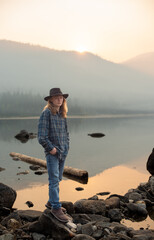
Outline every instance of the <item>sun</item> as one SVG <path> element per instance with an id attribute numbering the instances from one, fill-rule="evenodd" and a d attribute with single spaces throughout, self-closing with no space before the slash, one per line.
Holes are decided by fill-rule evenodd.
<path id="1" fill-rule="evenodd" d="M 76 48 L 76 51 L 80 53 L 83 53 L 87 51 L 87 50 L 84 46 L 80 46 Z"/>

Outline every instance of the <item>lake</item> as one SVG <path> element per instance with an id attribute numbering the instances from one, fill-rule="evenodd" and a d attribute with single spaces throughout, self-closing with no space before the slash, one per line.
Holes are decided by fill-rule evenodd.
<path id="1" fill-rule="evenodd" d="M 63 201 L 70 201 L 74 202 L 82 198 L 87 198 L 92 196 L 99 192 L 109 191 L 112 194 L 120 194 L 124 195 L 128 189 L 137 187 L 140 182 L 147 182 L 150 175 L 146 170 L 146 161 L 154 146 L 154 116 L 142 115 L 126 116 L 121 116 L 73 117 L 68 117 L 68 126 L 70 134 L 70 150 L 65 165 L 81 169 L 87 170 L 89 174 L 88 184 L 82 184 L 66 178 L 60 183 L 60 199 Z M 43 148 L 41 147 L 36 138 L 29 140 L 25 143 L 22 143 L 13 137 L 23 129 L 29 132 L 37 133 L 38 118 L 24 118 L 22 119 L 10 119 L 0 120 L 0 167 L 5 169 L 5 171 L 0 172 L 1 182 L 14 188 L 17 192 L 17 198 L 14 207 L 21 209 L 29 209 L 25 203 L 28 200 L 32 201 L 34 205 L 33 209 L 44 210 L 44 205 L 48 198 L 48 181 L 47 174 L 39 175 L 35 175 L 33 171 L 29 169 L 29 164 L 19 161 L 13 161 L 9 155 L 10 151 L 20 153 L 38 158 L 45 159 Z M 132 223 L 127 220 L 127 225 L 137 228 L 142 227 L 153 226 L 153 221 L 148 217 L 144 222 L 138 223 Z M 87 134 L 96 132 L 104 133 L 106 137 L 98 138 L 92 138 Z M 30 173 L 26 175 L 16 175 L 26 170 Z M 77 187 L 82 187 L 85 189 L 79 192 L 74 189 Z"/>

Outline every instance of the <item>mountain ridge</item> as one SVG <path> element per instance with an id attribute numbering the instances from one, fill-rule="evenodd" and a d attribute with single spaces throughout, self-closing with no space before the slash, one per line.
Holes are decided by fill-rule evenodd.
<path id="1" fill-rule="evenodd" d="M 148 53 L 144 53 L 136 56 L 128 60 L 121 63 L 122 64 L 129 67 L 133 69 L 135 69 L 139 71 L 149 75 L 154 76 L 154 52 L 146 52 Z"/>
<path id="2" fill-rule="evenodd" d="M 71 101 L 79 102 L 82 107 L 87 106 L 104 108 L 127 109 L 153 109 L 153 105 L 152 103 L 154 99 L 152 90 L 154 86 L 153 78 L 136 70 L 133 70 L 126 66 L 108 61 L 96 55 L 87 52 L 82 54 L 72 51 L 61 51 L 28 44 L 24 44 L 11 41 L 0 40 L 0 79 L 1 87 L 0 92 L 13 91 L 37 93 L 43 96 L 48 95 L 49 89 L 53 87 L 60 87 L 63 92 L 69 92 Z"/>

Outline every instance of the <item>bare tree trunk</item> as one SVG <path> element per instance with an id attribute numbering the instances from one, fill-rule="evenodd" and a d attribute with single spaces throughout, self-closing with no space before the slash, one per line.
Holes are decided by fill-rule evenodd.
<path id="1" fill-rule="evenodd" d="M 84 183 L 86 184 L 88 181 L 88 172 L 84 170 L 81 170 L 79 169 L 66 166 L 64 168 L 64 173 L 63 171 L 64 176 L 77 181 L 77 179 L 81 179 L 80 180 L 79 182 Z M 11 152 L 10 155 L 11 157 L 15 157 L 19 158 L 19 160 L 23 161 L 30 164 L 38 165 L 42 167 L 47 168 L 47 165 L 45 160 L 40 159 L 33 157 L 25 155 L 19 153 Z"/>

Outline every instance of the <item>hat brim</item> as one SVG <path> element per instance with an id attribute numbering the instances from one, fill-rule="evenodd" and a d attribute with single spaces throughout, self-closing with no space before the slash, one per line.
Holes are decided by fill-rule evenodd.
<path id="1" fill-rule="evenodd" d="M 59 94 L 55 94 L 55 95 L 45 97 L 44 100 L 47 101 L 52 97 L 55 96 L 62 96 L 66 99 L 69 95 L 70 94 L 61 94 L 63 95 Z"/>

